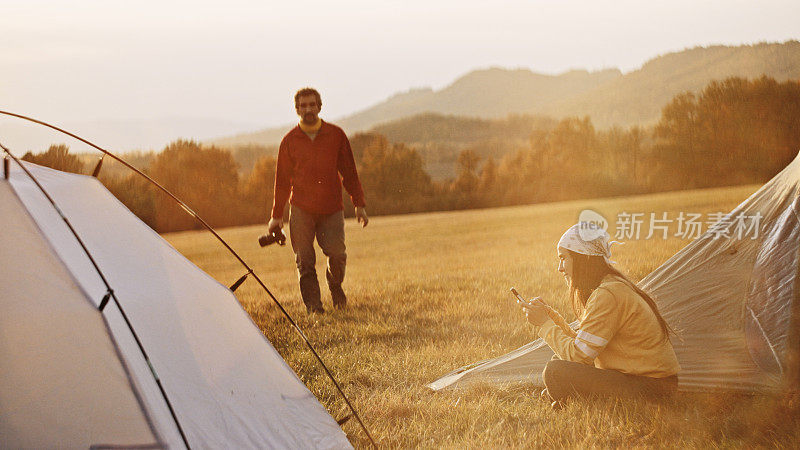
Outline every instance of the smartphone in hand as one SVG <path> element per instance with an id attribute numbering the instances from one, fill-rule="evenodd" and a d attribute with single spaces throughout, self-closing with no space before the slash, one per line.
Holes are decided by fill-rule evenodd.
<path id="1" fill-rule="evenodd" d="M 513 286 L 512 288 L 510 288 L 511 293 L 516 297 L 518 303 L 522 306 L 526 308 L 531 308 L 535 305 L 534 304 L 533 302 L 537 302 L 539 298 L 535 298 L 530 301 L 524 299 Z"/>

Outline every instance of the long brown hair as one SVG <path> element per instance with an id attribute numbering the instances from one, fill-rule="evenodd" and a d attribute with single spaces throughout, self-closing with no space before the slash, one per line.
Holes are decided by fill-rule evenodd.
<path id="1" fill-rule="evenodd" d="M 578 318 L 582 315 L 588 300 L 593 291 L 598 287 L 605 276 L 610 274 L 619 278 L 642 297 L 655 315 L 666 339 L 672 331 L 659 312 L 656 304 L 652 297 L 633 283 L 623 274 L 608 264 L 602 256 L 592 256 L 580 254 L 564 248 L 572 258 L 572 275 L 570 279 L 569 295 L 574 313 Z"/>

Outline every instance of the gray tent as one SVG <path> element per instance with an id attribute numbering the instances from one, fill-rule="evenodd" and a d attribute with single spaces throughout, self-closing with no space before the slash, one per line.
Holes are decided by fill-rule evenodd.
<path id="1" fill-rule="evenodd" d="M 678 334 L 672 341 L 682 369 L 679 375 L 680 390 L 776 391 L 780 388 L 787 371 L 787 360 L 791 357 L 789 344 L 798 260 L 800 193 L 800 155 L 790 165 L 706 232 L 668 260 L 639 283 L 640 287 L 653 294 L 665 319 Z M 538 338 L 529 344 L 500 357 L 460 368 L 431 383 L 429 387 L 437 390 L 478 381 L 500 384 L 527 382 L 541 385 L 541 372 L 554 353 Z M 749 227 L 757 224 L 756 229 L 742 231 L 742 225 Z"/>
<path id="2" fill-rule="evenodd" d="M 26 164 L 68 219 L 105 275 L 131 324 L 129 329 L 117 305 L 111 301 L 102 312 L 97 308 L 108 291 L 93 266 L 57 212 L 23 171 L 13 166 L 8 180 L 0 180 L 0 224 L 3 234 L 0 255 L 3 269 L 0 284 L 0 438 L 3 447 L 50 448 L 124 447 L 155 448 L 211 447 L 216 448 L 350 448 L 349 442 L 338 425 L 264 337 L 230 291 L 188 261 L 122 205 L 96 179 Z M 134 332 L 148 356 L 152 370 L 136 342 Z"/>

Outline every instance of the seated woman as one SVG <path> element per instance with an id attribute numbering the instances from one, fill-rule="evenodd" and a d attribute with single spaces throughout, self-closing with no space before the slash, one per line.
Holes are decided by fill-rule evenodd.
<path id="1" fill-rule="evenodd" d="M 677 390 L 679 365 L 668 335 L 670 331 L 652 298 L 610 265 L 609 235 L 605 232 L 597 238 L 586 242 L 581 236 L 579 223 L 567 230 L 558 242 L 559 271 L 563 274 L 567 283 L 574 313 L 581 320 L 576 334 L 564 324 L 567 331 L 558 326 L 548 314 L 549 307 L 536 299 L 524 308 L 528 322 L 539 327 L 538 334 L 557 355 L 546 366 L 542 374 L 546 390 L 555 405 L 568 397 L 586 395 L 659 397 L 672 394 Z"/>

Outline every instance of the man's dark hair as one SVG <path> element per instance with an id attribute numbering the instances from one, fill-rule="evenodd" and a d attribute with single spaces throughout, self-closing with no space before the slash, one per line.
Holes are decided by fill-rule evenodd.
<path id="1" fill-rule="evenodd" d="M 300 97 L 304 96 L 313 95 L 315 96 L 318 106 L 322 107 L 321 97 L 318 91 L 313 88 L 308 87 L 300 89 L 296 92 L 294 99 L 296 109 L 298 106 Z"/>

